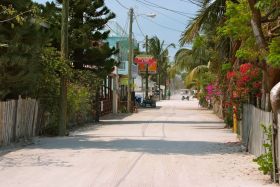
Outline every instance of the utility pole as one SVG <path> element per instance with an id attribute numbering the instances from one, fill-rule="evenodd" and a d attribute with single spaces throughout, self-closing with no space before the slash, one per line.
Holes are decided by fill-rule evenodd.
<path id="1" fill-rule="evenodd" d="M 131 80 L 132 76 L 131 69 L 133 58 L 133 49 L 132 32 L 133 16 L 133 8 L 130 8 L 129 13 L 130 20 L 129 27 L 129 53 L 128 70 L 128 85 L 127 102 L 127 108 L 128 112 L 131 112 Z"/>
<path id="2" fill-rule="evenodd" d="M 66 132 L 67 111 L 67 80 L 66 76 L 62 74 L 60 80 L 60 105 L 59 124 L 59 134 L 60 136 L 64 136 Z M 68 59 L 68 27 L 69 7 L 69 0 L 63 0 L 62 17 L 61 36 L 61 60 L 65 63 L 67 63 Z"/>
<path id="3" fill-rule="evenodd" d="M 145 75 L 146 81 L 145 80 L 146 84 L 145 87 L 146 85 L 145 94 L 145 99 L 148 99 L 148 93 L 149 89 L 148 84 L 148 75 L 149 77 L 148 72 L 148 64 L 145 65 L 146 70 L 145 68 L 146 72 L 146 77 Z M 146 42 L 146 54 L 148 54 L 148 38 L 147 34 L 145 38 Z"/>

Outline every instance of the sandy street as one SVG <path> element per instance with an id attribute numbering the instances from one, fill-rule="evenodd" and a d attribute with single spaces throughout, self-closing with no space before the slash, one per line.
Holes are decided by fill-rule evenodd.
<path id="1" fill-rule="evenodd" d="M 263 176 L 257 169 L 257 165 L 252 162 L 253 157 L 247 153 L 243 153 L 237 141 L 236 135 L 232 134 L 230 130 L 224 129 L 224 123 L 210 111 L 199 108 L 196 100 L 189 101 L 172 100 L 159 102 L 157 109 L 142 109 L 137 113 L 129 116 L 122 114 L 115 116 L 107 116 L 100 124 L 72 133 L 70 137 L 58 138 L 40 138 L 35 140 L 35 144 L 24 148 L 1 154 L 0 159 L 0 187 L 13 187 L 17 186 L 28 187 L 115 187 L 121 186 L 128 187 L 234 187 L 246 187 L 277 186 L 269 183 L 269 176 Z"/>

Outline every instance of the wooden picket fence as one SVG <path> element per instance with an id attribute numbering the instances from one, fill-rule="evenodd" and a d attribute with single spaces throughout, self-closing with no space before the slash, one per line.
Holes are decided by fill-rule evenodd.
<path id="1" fill-rule="evenodd" d="M 32 138 L 35 134 L 36 126 L 37 122 L 38 108 L 38 102 L 34 99 L 23 99 L 19 98 L 18 100 L 13 100 L 2 102 L 0 102 L 0 145 L 8 145 L 13 142 L 17 142 L 21 140 L 28 140 Z"/>

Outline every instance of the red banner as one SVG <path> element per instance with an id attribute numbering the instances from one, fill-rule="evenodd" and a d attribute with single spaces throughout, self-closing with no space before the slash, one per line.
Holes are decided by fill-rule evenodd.
<path id="1" fill-rule="evenodd" d="M 153 56 L 149 55 L 139 55 L 135 57 L 134 62 L 140 65 L 141 64 L 148 64 L 150 65 L 156 63 L 156 60 Z"/>
<path id="2" fill-rule="evenodd" d="M 148 66 L 148 74 L 156 74 L 157 72 L 157 63 L 155 62 L 149 65 Z M 146 64 L 139 64 L 138 66 L 139 72 L 145 74 L 146 72 Z"/>

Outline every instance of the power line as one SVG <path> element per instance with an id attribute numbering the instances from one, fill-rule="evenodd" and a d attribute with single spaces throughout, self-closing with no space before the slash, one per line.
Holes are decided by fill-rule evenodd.
<path id="1" fill-rule="evenodd" d="M 114 30 L 106 23 L 105 25 L 114 33 L 117 35 L 119 34 Z"/>
<path id="2" fill-rule="evenodd" d="M 173 31 L 177 32 L 182 33 L 182 31 L 171 28 L 164 25 L 158 23 L 154 21 L 152 21 L 152 20 L 145 17 L 142 17 L 145 19 L 163 28 Z"/>
<path id="3" fill-rule="evenodd" d="M 123 28 L 122 38 L 124 38 L 125 35 L 127 35 L 128 28 L 129 16 L 127 16 L 126 22 Z"/>
<path id="4" fill-rule="evenodd" d="M 182 16 L 189 18 L 192 18 L 188 15 L 192 15 L 193 14 L 190 14 L 183 12 L 167 8 L 156 4 L 148 1 L 146 0 L 141 1 L 143 0 L 135 0 L 142 3 L 143 4 L 147 4 L 145 5 L 149 6 L 165 10 L 169 11 Z"/>
<path id="5" fill-rule="evenodd" d="M 128 8 L 122 4 L 119 0 L 115 0 L 119 5 L 125 9 L 129 10 L 129 8 Z"/>
<path id="6" fill-rule="evenodd" d="M 173 42 L 170 42 L 162 44 L 165 46 L 170 46 L 168 45 L 174 44 L 176 48 L 177 47 L 181 47 L 181 45 L 172 43 Z M 141 41 L 137 42 L 139 43 L 145 43 L 145 40 Z"/>
<path id="7" fill-rule="evenodd" d="M 153 9 L 148 5 L 145 3 L 144 2 L 135 0 L 136 2 L 141 4 L 147 8 L 164 16 L 169 19 L 173 21 L 177 21 L 176 22 L 181 24 L 185 26 L 187 24 L 185 23 L 184 23 L 178 20 L 163 13 L 157 10 Z"/>
<path id="8" fill-rule="evenodd" d="M 192 0 L 180 0 L 180 1 L 188 3 L 191 3 L 199 7 L 201 7 L 201 3 L 200 5 L 199 2 L 195 2 Z"/>
<path id="9" fill-rule="evenodd" d="M 135 19 L 137 24 L 137 26 L 143 36 L 145 37 L 145 35 L 139 24 L 137 17 L 134 12 Z"/>

